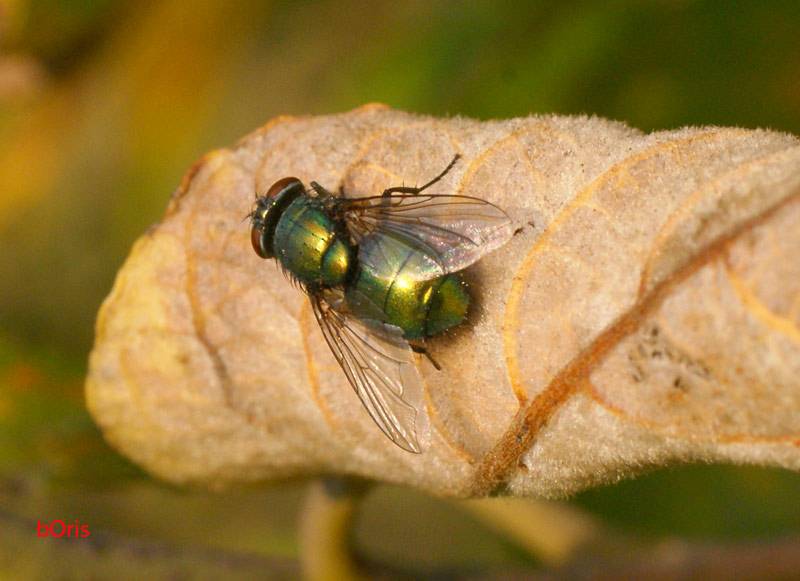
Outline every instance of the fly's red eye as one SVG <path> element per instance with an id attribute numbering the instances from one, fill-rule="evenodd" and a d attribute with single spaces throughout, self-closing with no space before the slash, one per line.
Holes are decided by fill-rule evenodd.
<path id="1" fill-rule="evenodd" d="M 298 178 L 294 177 L 285 177 L 275 182 L 269 189 L 266 195 L 267 198 L 273 198 L 277 196 L 282 192 L 296 186 L 298 183 L 302 191 L 302 184 Z"/>
<path id="2" fill-rule="evenodd" d="M 262 244 L 263 236 L 263 228 L 257 225 L 253 225 L 251 229 L 251 243 L 256 254 L 262 258 L 270 258 L 269 254 Z"/>

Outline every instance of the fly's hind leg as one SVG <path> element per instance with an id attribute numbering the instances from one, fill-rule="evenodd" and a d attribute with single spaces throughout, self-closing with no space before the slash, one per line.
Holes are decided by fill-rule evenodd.
<path id="1" fill-rule="evenodd" d="M 441 365 L 435 360 L 431 354 L 427 349 L 424 344 L 420 343 L 413 343 L 409 343 L 412 350 L 416 353 L 424 355 L 431 363 L 437 371 L 441 371 L 442 369 Z"/>
<path id="2" fill-rule="evenodd" d="M 386 199 L 394 193 L 400 193 L 416 195 L 433 185 L 443 178 L 453 167 L 460 158 L 460 154 L 456 154 L 452 160 L 444 170 L 438 175 L 422 186 L 417 187 L 403 186 L 392 187 L 385 190 L 381 195 Z"/>

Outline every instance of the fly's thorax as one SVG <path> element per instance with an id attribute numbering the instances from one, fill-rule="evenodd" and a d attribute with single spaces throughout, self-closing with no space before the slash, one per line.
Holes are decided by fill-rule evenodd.
<path id="1" fill-rule="evenodd" d="M 409 246 L 405 255 L 396 257 L 395 264 L 382 266 L 380 271 L 360 261 L 351 283 L 347 286 L 345 296 L 349 309 L 358 317 L 396 326 L 402 329 L 406 339 L 417 339 L 436 335 L 463 322 L 466 317 L 470 302 L 470 298 L 465 284 L 458 273 L 421 279 L 419 274 L 429 267 L 430 259 L 424 252 Z"/>
<path id="2" fill-rule="evenodd" d="M 276 256 L 284 268 L 303 283 L 311 285 L 336 286 L 343 285 L 353 264 L 353 250 L 346 236 L 341 234 L 342 229 L 337 227 L 337 223 L 326 213 L 323 206 L 315 200 L 304 196 L 296 199 L 284 210 L 276 226 L 273 241 L 273 246 Z"/>

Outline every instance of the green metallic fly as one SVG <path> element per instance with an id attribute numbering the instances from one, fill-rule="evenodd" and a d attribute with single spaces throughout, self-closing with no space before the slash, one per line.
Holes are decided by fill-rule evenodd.
<path id="1" fill-rule="evenodd" d="M 507 242 L 514 232 L 510 218 L 502 209 L 482 199 L 466 196 L 422 193 L 442 179 L 460 158 L 457 154 L 443 172 L 421 187 L 390 187 L 380 195 L 358 198 L 337 197 L 314 181 L 307 190 L 299 179 L 290 176 L 274 183 L 266 195 L 258 198 L 250 215 L 253 250 L 262 258 L 276 258 L 285 274 L 306 292 L 327 343 L 372 419 L 395 444 L 407 451 L 419 453 L 428 445 L 430 427 L 425 407 L 423 383 L 414 362 L 414 352 L 427 354 L 423 341 L 465 321 L 471 298 L 460 271 Z"/>

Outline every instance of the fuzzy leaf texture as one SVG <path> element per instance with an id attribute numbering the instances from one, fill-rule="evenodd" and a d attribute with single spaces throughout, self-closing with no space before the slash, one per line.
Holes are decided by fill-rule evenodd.
<path id="1" fill-rule="evenodd" d="M 162 220 L 137 241 L 100 312 L 87 383 L 88 406 L 111 444 L 151 472 L 170 481 L 218 486 L 305 474 L 343 473 L 410 485 L 441 495 L 479 496 L 495 492 L 560 496 L 656 467 L 683 462 L 731 462 L 800 469 L 800 143 L 795 137 L 770 131 L 707 127 L 648 134 L 599 118 L 542 116 L 488 122 L 420 117 L 373 104 L 342 115 L 275 119 L 233 147 L 209 153 L 188 172 Z M 432 192 L 478 196 L 506 209 L 521 232 L 466 271 L 475 297 L 469 324 L 428 344 L 442 371 L 419 357 L 431 426 L 431 446 L 422 454 L 407 453 L 392 444 L 370 419 L 328 349 L 304 295 L 251 250 L 246 216 L 255 196 L 279 178 L 292 175 L 356 197 L 373 195 L 392 185 L 424 183 L 446 166 L 456 152 L 463 158 Z"/>

